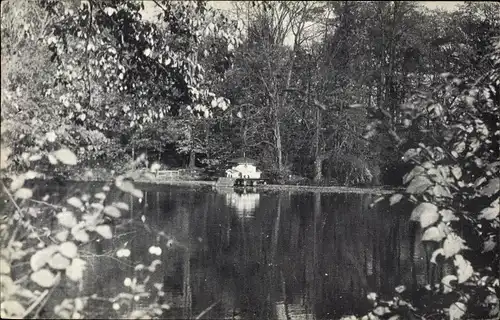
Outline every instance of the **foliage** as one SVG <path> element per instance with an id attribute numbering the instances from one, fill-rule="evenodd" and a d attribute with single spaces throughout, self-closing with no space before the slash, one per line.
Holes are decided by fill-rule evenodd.
<path id="1" fill-rule="evenodd" d="M 281 171 L 291 167 L 294 173 L 325 181 L 334 180 L 341 184 L 364 183 L 388 183 L 386 177 L 395 177 L 406 169 L 399 162 L 405 148 L 389 141 L 396 134 L 420 140 L 427 137 L 415 132 L 404 132 L 403 114 L 398 106 L 408 100 L 422 86 L 430 85 L 437 75 L 451 68 L 472 78 L 479 76 L 486 69 L 477 62 L 488 38 L 498 33 L 498 23 L 493 19 L 485 20 L 482 12 L 493 18 L 496 4 L 480 5 L 470 4 L 453 13 L 425 9 L 413 2 L 355 2 L 303 4 L 283 1 L 256 8 L 248 4 L 235 4 L 237 16 L 246 20 L 246 31 L 243 45 L 235 51 L 234 68 L 228 72 L 220 86 L 234 104 L 231 119 L 221 119 L 219 126 L 224 126 L 226 130 L 217 133 L 219 141 L 227 141 L 231 143 L 226 149 L 227 154 L 242 153 L 259 155 L 264 169 Z M 383 115 L 393 130 L 383 130 L 374 137 L 362 136 L 361 128 L 373 119 L 378 119 Z M 349 159 L 361 159 L 363 163 L 355 164 Z"/>
<path id="2" fill-rule="evenodd" d="M 398 295 L 388 301 L 373 294 L 369 296 L 375 305 L 373 311 L 363 318 L 370 319 L 384 318 L 397 319 L 420 317 L 436 319 L 496 319 L 499 315 L 499 299 L 500 291 L 499 274 L 500 256 L 497 249 L 500 224 L 500 164 L 499 160 L 500 124 L 499 110 L 500 38 L 493 38 L 490 53 L 485 55 L 483 59 L 490 59 L 493 67 L 488 73 L 476 79 L 461 78 L 448 73 L 442 73 L 440 83 L 432 86 L 428 94 L 422 94 L 413 101 L 403 106 L 406 127 L 411 132 L 419 132 L 425 136 L 432 131 L 432 136 L 406 151 L 404 158 L 414 164 L 414 168 L 404 178 L 406 191 L 391 196 L 389 204 L 394 205 L 401 201 L 408 201 L 416 205 L 409 218 L 420 225 L 423 234 L 422 241 L 430 245 L 433 251 L 431 261 L 441 276 L 435 285 L 430 284 L 424 289 L 426 298 L 411 301 L 410 296 L 403 294 L 404 288 L 396 288 Z"/>
<path id="3" fill-rule="evenodd" d="M 363 319 L 437 318 L 496 318 L 499 311 L 498 246 L 500 179 L 499 145 L 500 29 L 499 4 L 466 2 L 453 13 L 424 9 L 415 2 L 258 2 L 236 5 L 237 17 L 247 21 L 231 21 L 202 1 L 154 1 L 159 14 L 149 20 L 143 16 L 143 3 L 138 1 L 2 1 L 2 122 L 0 162 L 3 194 L 10 204 L 2 210 L 1 304 L 3 317 L 38 316 L 58 286 L 80 283 L 86 271 L 82 248 L 92 240 L 113 238 L 114 226 L 129 207 L 110 196 L 117 190 L 142 198 L 142 193 L 127 179 L 136 166 L 149 166 L 144 155 L 134 162 L 136 151 L 152 151 L 160 155 L 172 143 L 177 154 L 188 156 L 192 166 L 204 155 L 206 164 L 218 164 L 240 154 L 259 159 L 269 174 L 283 180 L 293 174 L 347 185 L 376 183 L 380 171 L 403 160 L 412 167 L 401 180 L 406 189 L 389 197 L 390 206 L 409 201 L 414 206 L 410 219 L 420 226 L 424 243 L 433 250 L 432 263 L 441 276 L 436 283 L 422 289 L 424 299 L 414 300 L 405 286 L 396 287 L 396 296 L 390 299 L 369 294 L 375 308 Z M 89 299 L 104 300 L 116 316 L 136 318 L 160 316 L 169 306 L 146 295 L 150 292 L 163 296 L 160 283 L 151 284 L 159 259 L 140 263 L 124 282 L 124 291 L 115 297 L 69 296 L 53 309 L 54 317 L 85 317 Z M 72 193 L 62 202 L 37 197 L 30 182 L 49 172 L 74 176 L 89 167 L 101 169 L 111 162 L 119 175 L 112 184 L 93 195 Z M 134 309 L 136 299 L 151 299 L 148 309 L 141 311 Z M 152 245 L 149 251 L 152 256 L 162 256 L 161 248 Z M 128 258 L 130 252 L 123 248 L 117 254 L 120 259 Z M 50 219 L 58 221 L 55 229 L 48 228 Z M 365 136 L 360 130 L 368 123 Z"/>
<path id="4" fill-rule="evenodd" d="M 72 2 L 60 1 L 43 1 L 30 4 L 26 10 L 16 3 L 2 4 L 3 21 L 14 21 L 14 16 L 28 20 L 29 10 L 37 11 L 37 16 L 44 16 L 45 20 L 32 22 L 24 28 L 29 36 L 32 29 L 40 28 L 45 32 L 23 40 L 22 35 L 11 34 L 18 25 L 3 23 L 2 28 L 6 41 L 2 41 L 2 63 L 11 68 L 19 60 L 17 52 L 28 49 L 35 52 L 30 57 L 39 57 L 35 65 L 21 54 L 25 68 L 6 74 L 2 68 L 2 83 L 9 80 L 2 96 L 2 117 L 10 130 L 16 153 L 45 149 L 35 137 L 46 135 L 64 137 L 62 142 L 78 150 L 83 164 L 89 166 L 124 157 L 124 152 L 134 155 L 134 145 L 138 145 L 148 126 L 154 128 L 168 116 L 179 116 L 181 121 L 196 121 L 200 116 L 211 117 L 228 108 L 229 101 L 211 92 L 212 79 L 206 73 L 221 60 L 228 61 L 232 50 L 239 44 L 237 23 L 229 20 L 217 11 L 207 7 L 205 2 L 194 1 L 188 2 L 156 1 L 158 16 L 148 19 L 142 17 L 142 3 L 137 1 L 90 1 L 79 6 Z M 39 67 L 31 85 L 25 82 L 20 75 L 33 68 L 32 64 Z M 151 148 L 161 150 L 165 143 L 159 134 Z M 13 170 L 21 169 L 23 160 L 18 158 L 13 164 Z M 230 66 L 226 64 L 224 68 L 219 68 L 220 74 Z M 21 17 L 19 11 L 27 15 Z"/>
<path id="5" fill-rule="evenodd" d="M 2 210 L 1 291 L 1 308 L 2 318 L 17 318 L 36 317 L 52 297 L 54 290 L 65 283 L 81 284 L 86 273 L 86 262 L 81 255 L 80 251 L 86 244 L 99 238 L 108 239 L 113 237 L 112 224 L 129 208 L 126 203 L 113 201 L 109 196 L 115 188 L 139 198 L 143 195 L 130 181 L 124 180 L 125 176 L 118 176 L 112 185 L 107 185 L 99 192 L 93 195 L 85 194 L 76 194 L 67 198 L 66 203 L 53 203 L 48 196 L 43 199 L 36 199 L 28 182 L 40 175 L 32 170 L 11 177 L 9 188 L 2 182 L 3 193 L 11 204 Z M 150 299 L 150 291 L 147 285 L 161 260 L 154 260 L 148 268 L 139 263 L 135 268 L 134 277 L 124 279 L 124 291 L 113 297 L 82 296 L 76 293 L 73 297 L 67 297 L 54 307 L 52 315 L 59 318 L 79 319 L 86 316 L 89 311 L 86 307 L 89 300 L 101 299 L 108 302 L 110 310 L 114 309 L 118 317 L 132 318 L 157 317 L 169 306 Z M 54 165 L 74 166 L 78 162 L 76 155 L 68 149 L 63 148 L 44 155 Z M 131 307 L 131 302 L 149 298 L 151 303 L 147 309 L 137 310 Z M 46 228 L 54 217 L 57 221 L 57 227 L 50 229 Z M 161 283 L 153 285 L 157 294 L 162 292 Z M 153 254 L 157 254 L 158 248 L 153 246 Z M 136 161 L 144 161 L 144 155 Z M 2 155 L 5 150 L 2 140 Z M 32 165 L 41 159 L 36 160 L 32 159 Z"/>
<path id="6" fill-rule="evenodd" d="M 147 152 L 161 159 L 174 143 L 176 156 L 191 164 L 218 163 L 243 154 L 258 158 L 264 170 L 290 172 L 325 183 L 354 184 L 390 184 L 390 178 L 407 169 L 399 162 L 405 148 L 389 142 L 395 134 L 423 142 L 439 132 L 404 131 L 403 113 L 397 106 L 408 100 L 421 87 L 431 83 L 450 68 L 473 79 L 483 74 L 490 66 L 478 62 L 489 38 L 498 34 L 498 19 L 494 19 L 496 4 L 467 4 L 452 13 L 425 9 L 415 3 L 371 2 L 278 2 L 234 3 L 237 21 L 231 21 L 203 2 L 183 2 L 157 1 L 152 5 L 158 14 L 148 18 L 143 17 L 142 3 L 133 1 L 92 1 L 79 6 L 75 2 L 45 1 L 26 4 L 25 8 L 16 2 L 3 3 L 2 54 L 2 82 L 8 90 L 4 90 L 2 117 L 14 137 L 24 138 L 12 146 L 16 154 L 45 148 L 34 136 L 55 135 L 79 153 L 81 167 L 103 167 L 105 163 L 134 157 L 136 152 Z M 395 130 L 384 130 L 367 141 L 360 131 L 372 118 L 379 118 L 382 113 Z M 23 158 L 12 161 L 13 170 L 24 168 Z M 29 57 L 14 52 L 30 52 Z M 13 19 L 14 13 L 23 17 L 18 20 Z M 349 105 L 366 108 L 350 109 Z"/>
<path id="7" fill-rule="evenodd" d="M 123 213 L 129 210 L 128 205 L 112 197 L 118 191 L 141 199 L 144 195 L 128 178 L 136 166 L 148 166 L 145 154 L 119 170 L 121 174 L 97 193 L 71 192 L 62 202 L 55 196 L 37 197 L 32 180 L 45 177 L 45 173 L 64 172 L 74 175 L 81 166 L 95 165 L 111 159 L 123 159 L 120 137 L 114 134 L 120 131 L 126 139 L 143 130 L 144 124 L 173 115 L 187 113 L 211 117 L 215 108 L 226 109 L 229 101 L 210 92 L 210 82 L 204 82 L 204 67 L 195 59 L 199 51 L 209 56 L 216 48 L 202 46 L 211 43 L 226 44 L 224 55 L 238 45 L 237 26 L 201 2 L 156 2 L 162 12 L 155 23 L 141 17 L 141 3 L 134 1 L 89 1 L 80 5 L 65 1 L 43 1 L 23 3 L 2 2 L 2 64 L 9 67 L 6 72 L 2 67 L 2 110 L 1 159 L 2 196 L 7 197 L 8 204 L 2 208 L 1 227 L 2 246 L 0 263 L 1 279 L 1 318 L 22 318 L 43 316 L 78 319 L 89 315 L 88 301 L 95 300 L 104 302 L 117 318 L 149 318 L 161 316 L 170 306 L 162 302 L 163 290 L 161 283 L 153 281 L 160 260 L 144 261 L 137 263 L 130 277 L 125 279 L 123 291 L 114 297 L 82 296 L 77 290 L 60 301 L 54 301 L 54 291 L 68 286 L 76 289 L 87 276 L 87 262 L 82 252 L 87 245 L 100 239 L 111 239 Z M 149 251 L 152 257 L 162 256 L 162 248 L 152 245 Z M 123 250 L 117 253 L 119 258 L 126 260 L 130 254 Z M 135 302 L 145 300 L 148 307 L 138 309 Z M 59 303 L 51 310 L 45 310 L 55 302 Z M 17 27 L 24 22 L 21 33 Z M 18 61 L 20 69 L 13 68 Z"/>

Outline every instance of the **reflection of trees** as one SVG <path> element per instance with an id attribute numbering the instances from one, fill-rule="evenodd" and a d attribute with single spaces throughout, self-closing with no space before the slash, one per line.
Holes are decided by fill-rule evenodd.
<path id="1" fill-rule="evenodd" d="M 292 232 L 293 237 L 285 240 L 294 251 L 284 251 L 284 261 L 296 261 L 293 267 L 284 263 L 283 268 L 293 268 L 287 281 L 292 287 L 298 284 L 297 297 L 303 288 L 296 279 L 300 277 L 301 269 L 305 272 L 305 285 L 308 299 L 315 302 L 310 308 L 318 307 L 315 314 L 331 317 L 330 312 L 336 311 L 336 316 L 340 316 L 343 312 L 350 312 L 360 308 L 359 303 L 368 291 L 380 291 L 385 288 L 392 288 L 404 280 L 408 283 L 410 278 L 403 272 L 410 268 L 408 246 L 402 246 L 409 237 L 403 218 L 383 210 L 368 210 L 368 204 L 371 200 L 369 195 L 320 195 L 319 193 L 312 196 L 300 197 L 299 211 L 304 210 L 310 215 L 301 214 L 302 233 Z M 313 213 L 309 208 L 314 208 Z"/>
<path id="2" fill-rule="evenodd" d="M 406 215 L 401 215 L 392 208 L 367 209 L 372 197 L 367 195 L 301 194 L 273 193 L 258 194 L 258 206 L 242 205 L 240 209 L 255 211 L 252 219 L 240 219 L 234 212 L 233 204 L 228 205 L 226 194 L 178 188 L 170 188 L 161 193 L 148 191 L 143 202 L 131 199 L 121 199 L 135 209 L 128 217 L 140 223 L 140 216 L 144 214 L 152 232 L 131 224 L 116 230 L 117 237 L 109 242 L 93 243 L 89 251 L 95 252 L 100 245 L 103 253 L 120 248 L 126 243 L 132 252 L 129 262 L 152 260 L 148 251 L 149 245 L 158 244 L 163 249 L 162 262 L 163 281 L 166 291 L 165 302 L 171 303 L 173 308 L 166 316 L 171 318 L 194 317 L 216 301 L 221 301 L 205 316 L 209 318 L 223 318 L 238 312 L 255 319 L 269 318 L 271 314 L 294 313 L 312 320 L 312 316 L 333 318 L 359 309 L 368 291 L 382 291 L 402 283 L 411 283 L 413 270 L 419 276 L 425 269 L 425 261 L 410 262 L 412 255 L 420 257 L 424 253 L 410 243 L 410 231 L 406 226 L 407 208 L 398 208 Z M 98 258 L 89 271 L 97 277 L 87 277 L 89 290 L 99 291 L 116 290 L 123 287 L 123 279 L 129 275 L 130 268 L 110 259 Z M 172 239 L 171 246 L 167 248 L 167 239 Z M 160 230 L 165 236 L 155 236 Z M 274 311 L 272 305 L 280 304 Z"/>

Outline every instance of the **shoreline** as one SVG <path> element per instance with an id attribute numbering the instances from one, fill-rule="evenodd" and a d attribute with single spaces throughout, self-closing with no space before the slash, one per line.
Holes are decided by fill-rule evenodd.
<path id="1" fill-rule="evenodd" d="M 385 189 L 381 187 L 357 187 L 335 186 L 321 186 L 299 185 L 289 185 L 268 184 L 264 185 L 258 185 L 250 187 L 246 189 L 280 191 L 310 192 L 333 193 L 346 193 L 369 194 L 391 194 L 397 191 L 397 188 Z M 216 181 L 190 180 L 158 180 L 138 179 L 134 179 L 134 183 L 158 186 L 164 185 L 179 186 L 209 186 L 218 189 L 244 189 L 241 187 L 217 186 Z M 92 183 L 113 182 L 113 180 L 100 179 L 90 180 L 68 179 L 67 182 L 73 182 L 82 183 L 87 182 Z M 46 182 L 51 180 L 42 180 Z"/>

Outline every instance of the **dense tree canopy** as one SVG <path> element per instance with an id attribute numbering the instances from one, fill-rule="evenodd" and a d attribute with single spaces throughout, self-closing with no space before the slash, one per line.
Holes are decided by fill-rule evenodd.
<path id="1" fill-rule="evenodd" d="M 452 70 L 457 74 L 473 78 L 482 75 L 491 68 L 490 62 L 481 60 L 493 38 L 499 34 L 498 4 L 467 2 L 454 11 L 430 10 L 414 2 L 234 2 L 233 22 L 204 2 L 154 1 L 157 15 L 147 19 L 143 18 L 143 3 L 131 1 L 50 1 L 22 3 L 9 1 L 3 5 L 2 39 L 2 87 L 5 92 L 1 118 L 12 128 L 12 136 L 22 136 L 17 148 L 41 147 L 33 138 L 34 128 L 40 128 L 42 135 L 53 133 L 66 139 L 63 143 L 79 148 L 85 166 L 98 166 L 118 159 L 123 160 L 145 151 L 171 167 L 183 163 L 192 167 L 221 163 L 228 159 L 245 154 L 258 159 L 268 174 L 280 176 L 299 175 L 319 182 L 343 184 L 398 184 L 401 180 L 391 181 L 387 172 L 406 170 L 400 161 L 404 149 L 390 142 L 391 137 L 423 139 L 422 133 L 407 130 L 400 106 L 414 97 L 415 93 L 437 81 L 439 74 Z M 395 125 L 374 136 L 363 129 L 372 118 L 383 118 Z M 7 102 L 12 95 L 34 105 L 19 110 L 21 103 Z M 30 122 L 33 118 L 43 119 L 38 123 Z M 171 162 L 172 155 L 182 161 Z M 21 165 L 21 159 L 15 159 L 14 164 Z"/>

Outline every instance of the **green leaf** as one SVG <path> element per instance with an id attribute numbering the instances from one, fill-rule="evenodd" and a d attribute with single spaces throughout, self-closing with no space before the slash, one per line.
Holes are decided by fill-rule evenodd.
<path id="1" fill-rule="evenodd" d="M 499 199 L 496 199 L 495 201 L 490 204 L 490 206 L 483 209 L 478 217 L 479 219 L 492 220 L 499 216 L 500 210 L 500 206 Z"/>
<path id="2" fill-rule="evenodd" d="M 406 192 L 407 192 L 411 194 L 418 194 L 422 193 L 427 190 L 427 188 L 433 185 L 433 184 L 427 177 L 423 176 L 416 176 L 410 183 L 406 190 Z"/>
<path id="3" fill-rule="evenodd" d="M 72 228 L 77 225 L 77 220 L 72 212 L 68 211 L 67 211 L 57 214 L 56 216 L 58 220 L 59 224 L 67 228 Z"/>
<path id="4" fill-rule="evenodd" d="M 14 284 L 14 282 L 10 276 L 2 273 L 1 275 L 0 273 L 0 292 L 1 298 L 7 300 L 11 295 L 20 293 L 19 292 L 19 287 Z"/>
<path id="5" fill-rule="evenodd" d="M 412 212 L 410 219 L 412 221 L 420 221 L 422 228 L 425 228 L 430 225 L 437 221 L 439 218 L 438 210 L 437 206 L 431 203 L 425 202 L 418 205 Z"/>
<path id="6" fill-rule="evenodd" d="M 128 204 L 127 204 L 123 202 L 113 202 L 112 205 L 113 206 L 122 210 L 128 211 L 129 209 L 129 208 Z"/>
<path id="7" fill-rule="evenodd" d="M 460 167 L 459 167 L 456 166 L 451 169 L 451 172 L 455 178 L 455 179 L 459 180 L 462 176 L 462 171 Z"/>
<path id="8" fill-rule="evenodd" d="M 448 209 L 442 209 L 444 210 L 440 210 L 439 213 L 441 215 L 442 219 L 443 222 L 458 221 L 459 221 L 459 218 L 454 215 L 452 210 Z"/>
<path id="9" fill-rule="evenodd" d="M 61 254 L 59 253 L 55 253 L 51 258 L 49 261 L 49 266 L 54 269 L 59 270 L 63 270 L 67 268 L 70 264 L 70 260 Z"/>
<path id="10" fill-rule="evenodd" d="M 25 181 L 25 177 L 22 175 L 18 175 L 13 178 L 13 179 L 10 186 L 11 191 L 15 191 L 22 187 L 24 185 Z"/>
<path id="11" fill-rule="evenodd" d="M 32 299 L 36 299 L 37 297 L 31 290 L 22 288 L 18 288 L 18 289 L 15 294 L 20 297 L 30 300 Z"/>
<path id="12" fill-rule="evenodd" d="M 145 269 L 145 265 L 143 264 L 140 264 L 136 265 L 134 269 L 135 271 L 139 271 Z"/>
<path id="13" fill-rule="evenodd" d="M 19 301 L 11 300 L 6 300 L 8 301 L 4 301 L 1 303 L 2 313 L 2 318 L 19 318 L 23 316 L 26 311 L 23 305 L 18 302 Z"/>
<path id="14" fill-rule="evenodd" d="M 396 287 L 395 290 L 396 292 L 400 294 L 404 292 L 406 289 L 407 288 L 403 285 L 400 285 Z"/>
<path id="15" fill-rule="evenodd" d="M 66 276 L 71 280 L 75 282 L 77 282 L 81 280 L 83 276 L 83 273 L 85 269 L 86 263 L 85 261 L 78 258 L 74 258 L 76 259 L 73 259 L 71 265 L 66 268 Z"/>
<path id="16" fill-rule="evenodd" d="M 433 206 L 436 208 L 429 208 L 423 212 L 420 216 L 420 223 L 422 228 L 425 228 L 435 223 L 439 219 L 439 215 L 437 211 L 437 206 Z"/>
<path id="17" fill-rule="evenodd" d="M 383 201 L 385 198 L 385 196 L 381 196 L 377 198 L 370 204 L 370 208 L 374 207 L 376 203 L 377 204 L 379 202 Z"/>
<path id="18" fill-rule="evenodd" d="M 121 214 L 120 210 L 113 206 L 106 206 L 103 211 L 104 213 L 105 214 L 111 217 L 115 218 L 119 218 L 121 215 Z"/>
<path id="19" fill-rule="evenodd" d="M 124 192 L 131 193 L 135 189 L 133 183 L 129 181 L 125 181 L 117 179 L 115 183 L 115 184 L 118 188 Z"/>
<path id="20" fill-rule="evenodd" d="M 440 249 L 435 250 L 432 255 L 431 258 L 431 263 L 437 264 L 437 257 L 440 255 L 444 255 L 444 251 L 443 248 L 438 248 Z"/>
<path id="21" fill-rule="evenodd" d="M 445 294 L 453 291 L 453 288 L 451 284 L 450 285 L 451 281 L 456 281 L 459 279 L 454 275 L 448 275 L 444 277 L 443 277 L 441 281 L 441 282 L 443 285 L 443 291 Z"/>
<path id="22" fill-rule="evenodd" d="M 106 198 L 106 194 L 101 192 L 97 193 L 93 196 L 96 198 L 102 200 Z"/>
<path id="23" fill-rule="evenodd" d="M 136 189 L 135 189 L 130 193 L 134 196 L 138 198 L 143 198 L 143 194 L 142 190 Z"/>
<path id="24" fill-rule="evenodd" d="M 500 191 L 500 178 L 494 178 L 490 180 L 486 186 L 482 188 L 480 192 L 483 196 L 486 196 L 490 197 L 499 191 Z"/>
<path id="25" fill-rule="evenodd" d="M 55 237 L 58 241 L 62 242 L 66 241 L 69 235 L 69 231 L 67 230 L 63 230 L 56 233 Z M 70 228 L 74 226 L 74 225 L 70 227 L 68 228 Z"/>
<path id="26" fill-rule="evenodd" d="M 0 274 L 4 274 L 9 275 L 11 271 L 11 269 L 10 265 L 4 258 L 0 259 Z"/>
<path id="27" fill-rule="evenodd" d="M 52 272 L 47 269 L 41 269 L 31 274 L 30 279 L 34 282 L 40 286 L 45 288 L 49 288 L 55 285 L 56 281 L 56 277 Z"/>
<path id="28" fill-rule="evenodd" d="M 91 202 L 90 207 L 96 209 L 98 211 L 99 211 L 103 210 L 104 206 L 100 203 L 92 203 Z"/>
<path id="29" fill-rule="evenodd" d="M 80 228 L 73 228 L 71 231 L 72 236 L 76 239 L 75 240 L 85 243 L 89 241 L 89 236 L 87 232 L 84 229 Z"/>
<path id="30" fill-rule="evenodd" d="M 29 161 L 34 161 L 32 162 L 38 161 L 42 159 L 42 155 L 38 154 L 34 155 L 33 155 L 28 158 Z"/>
<path id="31" fill-rule="evenodd" d="M 425 231 L 422 237 L 422 241 L 433 241 L 438 242 L 442 240 L 445 236 L 445 234 L 438 228 L 433 226 L 425 230 Z"/>
<path id="32" fill-rule="evenodd" d="M 168 304 L 162 304 L 161 307 L 162 309 L 169 310 L 171 309 L 171 306 Z"/>
<path id="33" fill-rule="evenodd" d="M 40 174 L 34 171 L 30 170 L 24 174 L 25 179 L 28 180 L 34 179 L 40 175 Z"/>
<path id="34" fill-rule="evenodd" d="M 78 248 L 75 243 L 71 241 L 67 241 L 59 245 L 59 252 L 61 253 L 68 258 L 72 259 L 76 257 L 78 252 Z"/>
<path id="35" fill-rule="evenodd" d="M 32 271 L 36 271 L 42 268 L 51 258 L 54 253 L 58 251 L 58 246 L 54 245 L 45 248 L 38 251 L 30 257 L 30 264 Z"/>
<path id="36" fill-rule="evenodd" d="M 72 197 L 67 200 L 67 203 L 73 206 L 74 207 L 79 208 L 83 207 L 83 203 L 82 202 L 79 198 L 76 197 Z"/>
<path id="37" fill-rule="evenodd" d="M 24 199 L 28 199 L 32 197 L 33 195 L 33 193 L 31 189 L 26 188 L 22 188 L 18 190 L 17 190 L 14 195 L 15 198 Z"/>
<path id="38" fill-rule="evenodd" d="M 497 243 L 496 242 L 493 238 L 494 237 L 491 237 L 483 243 L 483 248 L 482 253 L 493 251 L 495 248 Z"/>
<path id="39" fill-rule="evenodd" d="M 57 158 L 53 155 L 52 154 L 48 154 L 47 156 L 49 161 L 52 165 L 54 165 L 58 164 Z"/>
<path id="40" fill-rule="evenodd" d="M 119 189 L 123 191 L 131 194 L 138 198 L 142 198 L 143 196 L 143 194 L 141 190 L 135 189 L 135 188 L 132 182 L 126 180 L 118 179 L 117 179 L 115 183 L 115 184 Z"/>
<path id="41" fill-rule="evenodd" d="M 454 265 L 457 267 L 458 283 L 463 283 L 466 281 L 473 275 L 474 271 L 472 266 L 470 262 L 464 259 L 462 255 L 457 254 L 455 257 L 454 261 Z"/>
<path id="42" fill-rule="evenodd" d="M 56 132 L 51 131 L 46 133 L 45 138 L 50 142 L 55 142 L 55 141 L 57 137 L 55 133 Z"/>
<path id="43" fill-rule="evenodd" d="M 487 180 L 486 179 L 485 177 L 479 177 L 474 183 L 474 187 L 476 187 L 476 188 Z"/>
<path id="44" fill-rule="evenodd" d="M 33 271 L 36 271 L 40 269 L 47 263 L 50 258 L 44 250 L 40 250 L 31 256 L 30 261 L 30 265 Z"/>
<path id="45" fill-rule="evenodd" d="M 406 151 L 403 156 L 403 161 L 407 162 L 412 159 L 419 155 L 420 151 L 421 150 L 417 149 L 411 148 Z"/>
<path id="46" fill-rule="evenodd" d="M 439 184 L 438 184 L 434 186 L 433 191 L 435 196 L 440 197 L 444 197 L 451 198 L 452 196 L 452 195 L 447 187 L 445 187 Z"/>
<path id="47" fill-rule="evenodd" d="M 373 311 L 374 314 L 378 316 L 383 316 L 385 314 L 390 313 L 390 311 L 388 307 L 378 306 L 377 306 Z"/>
<path id="48" fill-rule="evenodd" d="M 449 319 L 452 320 L 460 320 L 464 316 L 467 309 L 467 308 L 464 303 L 460 302 L 456 302 L 449 306 Z"/>
<path id="49" fill-rule="evenodd" d="M 450 233 L 446 238 L 443 245 L 443 253 L 446 258 L 453 256 L 457 254 L 462 250 L 467 248 L 465 245 L 465 241 L 460 237 L 454 233 Z"/>
<path id="50" fill-rule="evenodd" d="M 393 194 L 390 198 L 390 206 L 391 206 L 399 202 L 403 197 L 403 195 L 401 194 Z"/>
<path id="51" fill-rule="evenodd" d="M 77 157 L 76 156 L 73 152 L 68 149 L 61 149 L 54 152 L 54 156 L 61 162 L 64 164 L 69 165 L 76 165 L 78 161 Z"/>
<path id="52" fill-rule="evenodd" d="M 125 248 L 121 248 L 123 249 L 119 249 L 116 253 L 119 258 L 124 257 L 129 257 L 130 255 L 130 250 Z"/>
<path id="53" fill-rule="evenodd" d="M 403 177 L 403 183 L 405 184 L 412 180 L 415 177 L 420 175 L 426 171 L 426 169 L 421 166 L 416 166 L 416 167 L 411 170 L 413 171 L 411 171 Z"/>
<path id="54" fill-rule="evenodd" d="M 111 239 L 112 237 L 112 233 L 111 229 L 109 225 L 100 225 L 95 228 L 95 232 L 96 232 L 106 239 Z"/>

